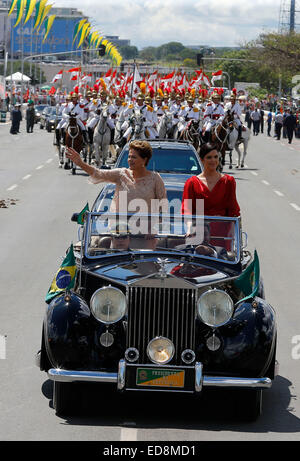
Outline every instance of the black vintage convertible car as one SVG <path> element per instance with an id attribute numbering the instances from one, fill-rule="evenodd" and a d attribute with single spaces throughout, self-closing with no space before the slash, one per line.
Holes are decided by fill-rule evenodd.
<path id="1" fill-rule="evenodd" d="M 91 382 L 103 388 L 103 383 L 114 383 L 116 390 L 123 392 L 160 392 L 200 394 L 204 388 L 235 389 L 242 397 L 242 413 L 250 419 L 256 419 L 261 414 L 263 390 L 271 387 L 276 371 L 276 321 L 274 309 L 265 301 L 262 279 L 259 272 L 259 261 L 256 252 L 252 255 L 243 246 L 240 218 L 208 217 L 186 217 L 165 211 L 155 215 L 117 215 L 95 212 L 86 212 L 79 242 L 72 247 L 73 262 L 67 261 L 60 270 L 51 286 L 52 294 L 47 303 L 42 332 L 41 349 L 37 355 L 39 366 L 53 382 L 53 400 L 57 415 L 73 413 L 78 403 L 78 383 Z"/>

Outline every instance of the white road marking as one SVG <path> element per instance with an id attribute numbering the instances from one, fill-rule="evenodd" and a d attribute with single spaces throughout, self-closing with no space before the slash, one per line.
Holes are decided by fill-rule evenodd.
<path id="1" fill-rule="evenodd" d="M 300 211 L 300 207 L 296 204 L 294 203 L 290 203 L 290 204 L 296 211 Z"/>
<path id="2" fill-rule="evenodd" d="M 120 441 L 137 441 L 137 429 L 131 428 L 121 428 Z"/>
<path id="3" fill-rule="evenodd" d="M 48 164 L 52 162 L 54 160 L 51 158 L 47 160 L 46 163 L 48 163 Z"/>
<path id="4" fill-rule="evenodd" d="M 262 183 L 268 186 L 271 184 L 267 181 L 265 180 L 264 180 L 262 180 Z"/>
<path id="5" fill-rule="evenodd" d="M 15 184 L 13 185 L 5 190 L 10 191 L 11 191 L 18 187 L 18 186 L 19 185 Z"/>
<path id="6" fill-rule="evenodd" d="M 43 168 L 45 166 L 43 165 L 38 165 L 40 166 L 36 167 L 36 170 L 39 170 Z"/>
<path id="7" fill-rule="evenodd" d="M 258 176 L 258 173 L 253 171 L 251 171 L 252 175 L 257 176 Z"/>
<path id="8" fill-rule="evenodd" d="M 284 195 L 284 194 L 277 190 L 274 190 L 274 191 L 278 196 L 283 197 Z"/>
<path id="9" fill-rule="evenodd" d="M 26 180 L 30 178 L 31 176 L 31 174 L 28 174 L 21 179 Z"/>

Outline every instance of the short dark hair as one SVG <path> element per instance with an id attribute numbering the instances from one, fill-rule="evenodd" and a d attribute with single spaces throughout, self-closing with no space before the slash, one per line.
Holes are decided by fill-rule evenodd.
<path id="1" fill-rule="evenodd" d="M 148 141 L 141 140 L 133 140 L 129 145 L 129 151 L 131 148 L 134 149 L 139 155 L 139 156 L 146 160 L 146 164 L 145 165 L 147 166 L 152 156 L 152 148 Z"/>
<path id="2" fill-rule="evenodd" d="M 205 159 L 203 158 L 209 153 L 214 150 L 219 150 L 217 144 L 214 144 L 209 142 L 202 145 L 200 149 L 199 155 L 201 159 Z"/>

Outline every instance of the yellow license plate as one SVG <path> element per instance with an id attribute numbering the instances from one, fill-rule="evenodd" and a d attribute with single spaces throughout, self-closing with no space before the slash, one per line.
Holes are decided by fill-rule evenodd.
<path id="1" fill-rule="evenodd" d="M 163 387 L 183 388 L 184 386 L 185 371 L 180 369 L 177 370 L 171 369 L 145 368 L 137 368 L 136 381 L 137 386 Z"/>

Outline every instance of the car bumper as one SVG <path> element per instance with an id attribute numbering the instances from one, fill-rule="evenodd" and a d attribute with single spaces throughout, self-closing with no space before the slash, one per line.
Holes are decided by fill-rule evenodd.
<path id="1" fill-rule="evenodd" d="M 113 373 L 92 371 L 87 371 L 67 370 L 56 368 L 48 369 L 48 376 L 50 380 L 61 382 L 85 382 L 116 383 L 119 390 L 125 389 L 126 364 L 124 360 L 119 361 L 119 367 L 118 372 Z M 272 381 L 269 377 L 252 378 L 212 376 L 203 375 L 203 368 L 201 363 L 196 363 L 195 368 L 195 375 L 194 392 L 201 392 L 203 387 L 222 388 L 234 388 L 257 389 L 264 389 L 272 387 Z"/>

